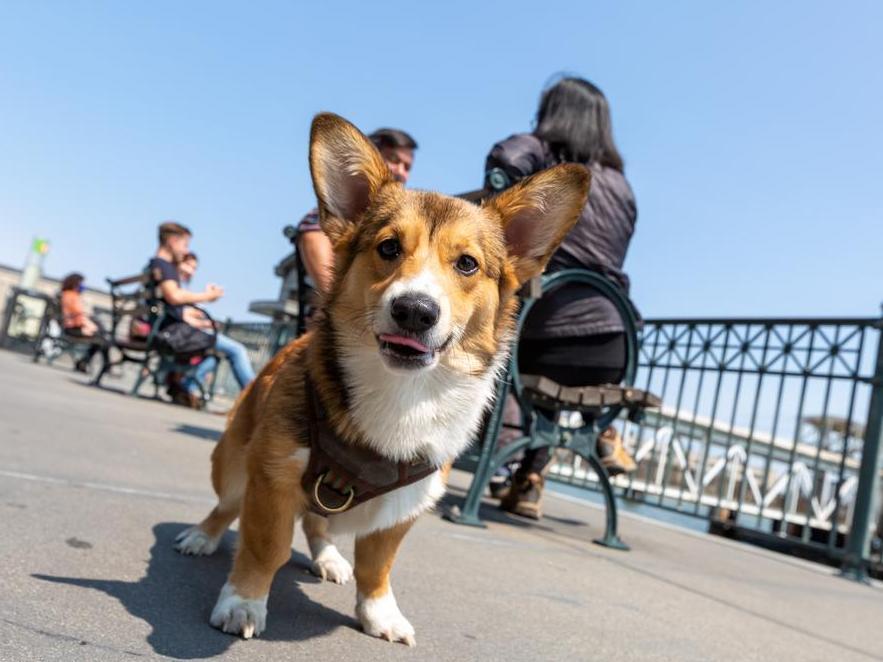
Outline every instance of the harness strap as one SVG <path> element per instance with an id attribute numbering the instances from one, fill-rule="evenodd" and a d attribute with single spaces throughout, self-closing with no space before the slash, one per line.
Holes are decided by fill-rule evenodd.
<path id="1" fill-rule="evenodd" d="M 310 447 L 310 457 L 302 478 L 302 487 L 308 496 L 311 511 L 323 516 L 344 512 L 371 499 L 416 482 L 434 473 L 439 468 L 427 461 L 407 462 L 395 462 L 366 447 L 348 443 L 339 438 L 331 428 L 309 376 L 305 380 L 305 390 L 308 403 Z"/>

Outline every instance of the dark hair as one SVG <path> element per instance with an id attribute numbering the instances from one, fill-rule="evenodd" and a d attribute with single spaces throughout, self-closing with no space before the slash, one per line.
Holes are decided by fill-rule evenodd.
<path id="1" fill-rule="evenodd" d="M 158 231 L 158 237 L 160 245 L 163 245 L 171 237 L 184 235 L 188 236 L 192 236 L 192 233 L 189 228 L 179 223 L 172 221 L 167 221 L 160 224 Z"/>
<path id="2" fill-rule="evenodd" d="M 418 146 L 414 138 L 404 131 L 398 129 L 388 128 L 382 128 L 371 133 L 368 137 L 378 149 L 389 148 L 404 148 L 416 150 Z"/>
<path id="3" fill-rule="evenodd" d="M 199 261 L 198 257 L 195 253 L 191 252 L 189 252 L 183 257 L 182 261 L 189 261 L 191 260 L 197 262 Z"/>
<path id="4" fill-rule="evenodd" d="M 590 82 L 579 77 L 564 77 L 543 92 L 537 113 L 534 135 L 548 143 L 554 155 L 562 161 L 582 163 L 596 163 L 623 172 L 623 161 L 614 143 L 608 102 L 602 91 Z"/>
<path id="5" fill-rule="evenodd" d="M 83 275 L 77 272 L 74 272 L 64 277 L 61 284 L 61 290 L 63 291 L 76 290 L 85 280 Z"/>

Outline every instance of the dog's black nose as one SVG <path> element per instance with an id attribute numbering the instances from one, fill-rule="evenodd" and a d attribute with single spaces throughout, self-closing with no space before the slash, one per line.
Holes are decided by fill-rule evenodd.
<path id="1" fill-rule="evenodd" d="M 425 332 L 438 322 L 440 315 L 440 307 L 434 299 L 424 294 L 406 294 L 394 299 L 391 306 L 391 314 L 396 323 L 404 330 L 419 333 Z"/>

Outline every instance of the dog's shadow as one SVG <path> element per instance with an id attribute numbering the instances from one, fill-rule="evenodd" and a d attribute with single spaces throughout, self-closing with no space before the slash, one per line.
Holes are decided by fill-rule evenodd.
<path id="1" fill-rule="evenodd" d="M 213 556 L 197 558 L 179 555 L 173 548 L 174 537 L 188 525 L 181 523 L 159 523 L 153 530 L 155 536 L 145 576 L 136 582 L 64 577 L 34 574 L 35 579 L 99 590 L 119 600 L 130 614 L 148 623 L 153 629 L 146 639 L 157 654 L 179 659 L 211 657 L 224 652 L 239 639 L 216 630 L 208 624 L 209 614 L 230 569 L 234 536 L 229 532 Z M 271 640 L 300 641 L 323 635 L 341 627 L 359 628 L 355 619 L 314 602 L 299 588 L 299 583 L 320 581 L 305 572 L 309 565 L 307 558 L 295 551 L 290 561 L 276 574 L 269 598 L 267 627 L 260 639 Z"/>

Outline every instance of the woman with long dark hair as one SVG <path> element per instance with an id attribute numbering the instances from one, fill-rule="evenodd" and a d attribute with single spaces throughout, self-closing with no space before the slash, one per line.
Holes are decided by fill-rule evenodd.
<path id="1" fill-rule="evenodd" d="M 84 289 L 84 275 L 75 272 L 68 275 L 62 280 L 60 298 L 63 332 L 67 335 L 77 338 L 94 338 L 95 342 L 89 344 L 85 356 L 75 363 L 75 369 L 80 372 L 87 372 L 89 363 L 98 351 L 102 351 L 107 361 L 107 345 L 104 338 L 104 332 L 100 324 L 95 320 L 86 315 L 81 295 Z"/>
<path id="2" fill-rule="evenodd" d="M 486 159 L 486 189 L 501 191 L 524 177 L 563 162 L 584 164 L 593 174 L 588 200 L 578 221 L 549 262 L 547 273 L 570 268 L 589 269 L 606 275 L 627 292 L 630 282 L 622 267 L 638 214 L 634 195 L 624 175 L 624 165 L 613 138 L 609 105 L 602 91 L 586 79 L 565 76 L 542 93 L 534 132 L 514 135 L 495 145 Z M 517 348 L 520 372 L 546 376 L 565 386 L 581 386 L 620 382 L 624 374 L 626 345 L 622 321 L 612 302 L 585 286 L 564 286 L 537 301 L 527 319 Z M 500 507 L 531 518 L 539 518 L 544 469 L 549 459 L 549 449 L 527 452 Z M 620 436 L 610 427 L 599 438 L 599 455 L 611 474 L 634 470 L 634 462 L 622 447 Z"/>

